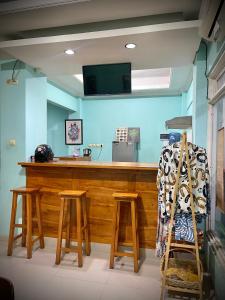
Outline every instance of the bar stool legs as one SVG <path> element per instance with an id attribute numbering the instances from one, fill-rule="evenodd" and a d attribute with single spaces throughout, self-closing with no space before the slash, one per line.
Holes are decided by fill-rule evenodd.
<path id="1" fill-rule="evenodd" d="M 18 188 L 10 191 L 13 192 L 12 203 L 11 216 L 10 227 L 8 245 L 8 250 L 7 252 L 8 256 L 11 256 L 13 252 L 13 245 L 14 241 L 20 237 L 22 237 L 22 246 L 27 246 L 27 258 L 32 258 L 32 248 L 34 243 L 39 239 L 40 244 L 40 248 L 44 248 L 44 240 L 42 227 L 40 207 L 39 189 L 35 188 Z M 16 224 L 16 220 L 17 202 L 19 194 L 22 196 L 22 224 Z M 33 240 L 32 237 L 32 221 L 36 221 L 38 225 L 38 233 L 39 231 L 38 237 Z M 32 218 L 32 203 L 35 199 L 37 218 Z M 22 228 L 22 233 L 14 237 L 15 232 L 15 228 Z"/>
<path id="2" fill-rule="evenodd" d="M 72 211 L 71 206 L 72 204 L 70 199 L 67 199 L 67 219 L 66 223 L 67 221 L 66 236 L 66 242 L 65 244 L 66 248 L 70 248 L 70 244 L 71 228 L 71 213 Z M 65 203 L 64 204 L 65 206 Z"/>
<path id="3" fill-rule="evenodd" d="M 115 200 L 115 203 L 113 217 L 113 226 L 112 239 L 110 257 L 110 262 L 109 266 L 111 269 L 114 268 L 114 260 L 115 256 L 129 256 L 134 258 L 134 272 L 138 272 L 139 266 L 138 267 L 139 251 L 139 240 L 138 233 L 137 228 L 138 230 L 137 213 L 137 205 L 136 201 L 138 197 L 138 194 L 134 193 L 114 193 L 113 196 Z M 120 205 L 121 201 L 129 203 L 131 208 L 131 214 L 132 236 L 132 240 L 133 252 L 131 253 L 119 252 L 118 249 L 119 226 L 120 218 Z"/>
<path id="4" fill-rule="evenodd" d="M 87 223 L 86 198 L 86 191 L 81 191 L 67 190 L 60 193 L 59 194 L 61 201 L 59 221 L 58 238 L 57 242 L 56 255 L 56 259 L 55 264 L 59 264 L 61 260 L 61 253 L 63 249 L 65 253 L 72 252 L 76 252 L 78 256 L 78 267 L 82 267 L 83 263 L 82 247 L 83 237 L 84 233 L 86 255 L 90 255 L 90 244 Z M 77 247 L 73 247 L 69 244 L 71 244 L 71 221 L 73 200 L 75 200 L 76 204 L 77 233 Z M 66 237 L 65 246 L 66 247 L 62 248 L 63 229 L 64 218 L 65 212 L 65 207 L 67 204 L 66 227 Z M 83 220 L 83 227 L 82 224 L 82 218 Z"/>
<path id="5" fill-rule="evenodd" d="M 62 241 L 63 224 L 64 211 L 65 199 L 66 198 L 61 198 L 60 212 L 59 219 L 58 237 L 57 242 L 56 255 L 56 259 L 55 264 L 59 264 L 61 260 Z"/>
<path id="6" fill-rule="evenodd" d="M 76 214 L 77 212 L 77 236 L 78 258 L 78 266 L 81 267 L 82 267 L 83 263 L 82 250 L 82 238 L 81 221 L 81 202 L 79 197 L 76 204 L 77 204 Z"/>
<path id="7" fill-rule="evenodd" d="M 139 241 L 138 226 L 138 213 L 137 204 L 135 201 L 135 207 L 136 205 L 135 209 L 136 215 L 135 219 L 136 221 L 136 233 L 137 249 L 137 256 L 139 260 L 140 258 L 140 246 Z"/>
<path id="8" fill-rule="evenodd" d="M 113 221 L 112 219 L 113 224 L 112 239 L 111 247 L 110 258 L 110 269 L 114 268 L 114 262 L 115 252 L 119 251 L 118 250 L 118 241 L 119 223 L 119 214 L 121 213 L 117 213 L 120 211 L 120 203 L 119 203 L 116 201 L 115 203 L 113 215 Z"/>
<path id="9" fill-rule="evenodd" d="M 40 195 L 39 192 L 36 196 L 36 206 L 37 220 L 38 228 L 40 235 L 39 233 L 40 237 L 40 248 L 43 249 L 45 247 L 44 242 L 43 230 L 42 223 L 41 213 L 40 204 Z"/>
<path id="10" fill-rule="evenodd" d="M 26 245 L 26 236 L 27 232 L 26 227 L 26 220 L 25 222 L 26 214 L 26 198 L 23 194 L 22 196 L 22 247 L 25 247 Z"/>
<path id="11" fill-rule="evenodd" d="M 83 217 L 84 225 L 84 230 L 85 246 L 85 251 L 87 256 L 90 256 L 91 249 L 90 244 L 88 228 L 87 215 L 87 205 L 86 200 L 85 198 L 83 202 L 82 200 Z"/>
<path id="12" fill-rule="evenodd" d="M 32 254 L 32 219 L 29 217 L 28 216 L 32 216 L 32 200 L 30 195 L 28 193 L 27 197 L 27 237 L 26 241 L 27 251 L 27 258 L 31 258 Z"/>
<path id="13" fill-rule="evenodd" d="M 132 201 L 131 202 L 131 212 L 132 228 L 133 246 L 134 264 L 134 272 L 138 272 L 138 256 L 139 248 L 137 235 L 137 231 L 136 214 L 136 202 Z"/>
<path id="14" fill-rule="evenodd" d="M 10 256 L 11 256 L 13 251 L 14 233 L 16 220 L 17 202 L 17 193 L 13 193 L 12 205 L 11 214 L 10 229 L 8 243 L 8 250 L 7 255 Z"/>

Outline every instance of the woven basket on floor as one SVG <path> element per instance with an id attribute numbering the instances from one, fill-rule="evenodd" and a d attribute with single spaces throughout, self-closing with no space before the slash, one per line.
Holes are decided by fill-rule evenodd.
<path id="1" fill-rule="evenodd" d="M 195 277 L 197 277 L 197 267 L 196 260 L 187 259 L 169 258 L 167 273 L 169 273 L 169 270 L 173 270 L 174 275 L 178 274 L 178 275 L 182 272 L 184 273 L 183 274 L 190 277 L 192 275 Z M 176 287 L 193 290 L 200 290 L 202 284 L 203 276 L 203 271 L 201 261 L 200 263 L 200 280 L 196 279 L 196 281 L 186 281 L 181 279 L 177 276 L 166 275 L 166 285 Z M 163 277 L 163 271 L 165 263 L 165 254 L 162 258 L 161 263 L 161 273 Z"/>

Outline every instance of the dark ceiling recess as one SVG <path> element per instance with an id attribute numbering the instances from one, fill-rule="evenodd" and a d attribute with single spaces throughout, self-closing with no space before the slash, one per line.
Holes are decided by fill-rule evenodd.
<path id="1" fill-rule="evenodd" d="M 20 0 L 0 0 L 0 3 L 11 2 L 18 1 Z"/>

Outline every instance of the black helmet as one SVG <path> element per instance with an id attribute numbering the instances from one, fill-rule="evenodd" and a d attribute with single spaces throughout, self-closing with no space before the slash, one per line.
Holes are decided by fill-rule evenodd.
<path id="1" fill-rule="evenodd" d="M 35 162 L 47 162 L 51 160 L 53 160 L 54 154 L 50 146 L 49 146 L 45 144 L 42 144 L 38 146 L 37 147 L 35 150 Z"/>

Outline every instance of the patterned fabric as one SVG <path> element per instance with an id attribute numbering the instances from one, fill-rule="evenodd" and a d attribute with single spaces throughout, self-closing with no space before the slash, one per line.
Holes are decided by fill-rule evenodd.
<path id="1" fill-rule="evenodd" d="M 175 239 L 178 240 L 183 240 L 189 242 L 194 243 L 194 235 L 193 228 L 192 215 L 190 214 L 176 214 L 175 217 Z"/>
<path id="2" fill-rule="evenodd" d="M 170 220 L 171 210 L 173 199 L 180 155 L 180 150 L 181 142 L 179 142 L 163 147 L 159 163 L 159 168 L 157 177 L 158 197 L 158 224 L 156 248 L 156 255 L 160 257 L 163 255 L 166 249 L 166 242 L 168 231 L 168 227 Z M 196 222 L 200 223 L 205 216 L 209 213 L 209 174 L 206 150 L 191 143 L 188 143 L 188 148 L 191 172 L 194 205 Z M 174 227 L 175 239 L 180 240 L 184 240 L 190 242 L 194 242 L 193 227 L 192 217 L 191 213 L 190 194 L 188 182 L 188 177 L 185 151 L 183 154 L 181 170 L 179 181 L 179 189 L 177 194 Z"/>
<path id="3" fill-rule="evenodd" d="M 170 216 L 173 199 L 175 185 L 178 168 L 180 153 L 180 142 L 164 147 L 160 158 L 159 167 L 157 178 L 157 183 L 159 194 L 160 217 Z M 188 147 L 190 163 L 192 182 L 193 194 L 195 210 L 195 214 L 205 215 L 208 213 L 209 205 L 209 175 L 207 155 L 205 149 L 196 146 L 188 142 Z M 188 185 L 188 180 L 187 167 L 185 153 L 183 153 L 181 172 L 179 180 L 179 190 L 176 203 L 177 203 L 176 210 L 177 213 L 191 213 L 190 200 L 190 193 Z"/>
<path id="4" fill-rule="evenodd" d="M 158 222 L 157 234 L 156 247 L 156 256 L 158 257 L 162 257 L 166 250 L 166 244 L 168 232 L 168 229 L 170 220 L 169 218 L 165 218 L 163 219 L 159 219 Z"/>

